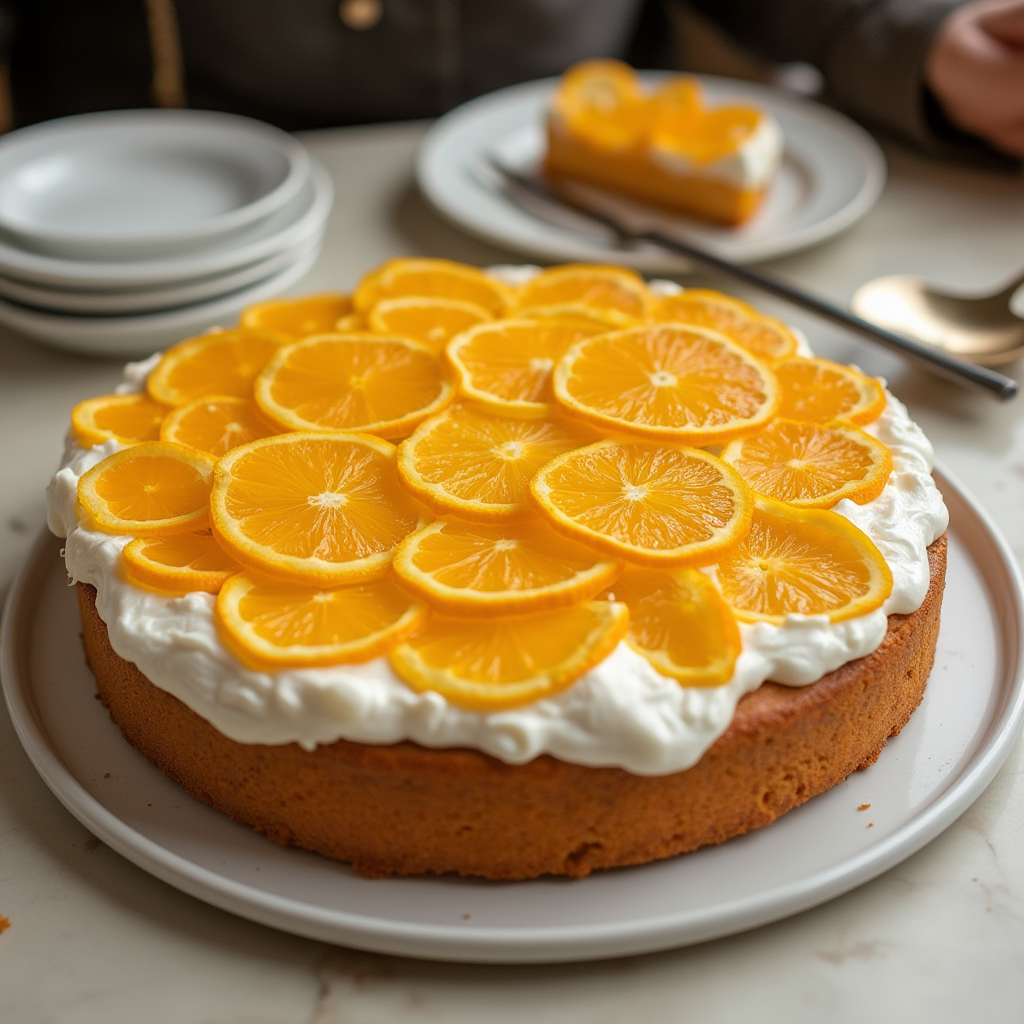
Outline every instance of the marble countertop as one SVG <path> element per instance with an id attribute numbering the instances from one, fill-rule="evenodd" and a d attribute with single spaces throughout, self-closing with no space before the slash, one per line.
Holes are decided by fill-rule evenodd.
<path id="1" fill-rule="evenodd" d="M 12 923 L 0 936 L 0 1020 L 7 1022 L 195 1024 L 375 1024 L 435 1022 L 602 1024 L 624 1021 L 731 1021 L 751 1016 L 764 1024 L 849 1021 L 1016 1022 L 1024 1013 L 1024 748 L 1020 743 L 992 785 L 963 817 L 925 849 L 878 879 L 826 905 L 756 931 L 686 949 L 593 964 L 502 968 L 426 963 L 349 951 L 277 932 L 206 906 L 147 875 L 92 837 L 51 795 L 21 750 L 5 712 L 0 709 L 0 910 Z M 884 273 L 911 272 L 966 289 L 992 286 L 1024 265 L 1024 178 L 930 162 L 898 149 L 889 149 L 890 179 L 879 204 L 866 219 L 836 240 L 774 264 L 776 270 L 843 303 L 861 282 Z M 311 132 L 304 140 L 333 172 L 338 194 L 322 259 L 295 291 L 349 288 L 365 269 L 395 254 L 422 253 L 487 264 L 516 258 L 463 236 L 432 213 L 415 191 L 411 168 L 421 124 Z M 1024 564 L 1024 399 L 1003 405 L 904 367 L 892 356 L 760 298 L 759 304 L 804 327 L 818 352 L 884 375 L 934 441 L 939 458 L 981 500 Z M 0 486 L 0 597 L 44 521 L 43 489 L 58 459 L 72 403 L 109 389 L 119 377 L 118 363 L 70 356 L 4 333 L 0 337 Z"/>

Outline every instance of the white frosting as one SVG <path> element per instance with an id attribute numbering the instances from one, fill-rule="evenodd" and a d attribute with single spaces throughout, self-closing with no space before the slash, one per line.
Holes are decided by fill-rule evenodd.
<path id="1" fill-rule="evenodd" d="M 845 500 L 835 507 L 871 537 L 885 555 L 894 576 L 894 590 L 882 610 L 833 625 L 823 616 L 790 616 L 783 625 L 741 625 L 743 648 L 730 683 L 716 688 L 686 688 L 660 674 L 624 644 L 562 694 L 519 709 L 488 714 L 459 709 L 435 693 L 417 694 L 403 684 L 383 657 L 365 664 L 264 673 L 245 670 L 221 643 L 213 620 L 214 597 L 203 592 L 174 597 L 143 590 L 126 582 L 121 553 L 130 538 L 91 530 L 77 515 L 77 481 L 85 471 L 120 447 L 115 441 L 85 451 L 69 441 L 62 464 L 48 487 L 48 523 L 53 533 L 66 537 L 65 554 L 69 577 L 96 587 L 98 613 L 107 625 L 113 650 L 228 736 L 238 742 L 279 744 L 295 741 L 307 749 L 342 738 L 365 743 L 393 743 L 407 738 L 428 747 L 471 747 L 517 765 L 547 752 L 562 760 L 587 765 L 618 765 L 638 774 L 665 774 L 692 766 L 729 725 L 738 699 L 770 678 L 792 686 L 806 685 L 846 662 L 874 651 L 885 635 L 887 613 L 913 611 L 922 603 L 930 583 L 926 547 L 944 532 L 949 517 L 931 476 L 932 448 L 899 401 L 889 396 L 886 411 L 867 429 L 891 448 L 895 469 L 881 497 L 863 506 Z M 127 368 L 125 390 L 139 387 L 149 363 Z"/>
<path id="2" fill-rule="evenodd" d="M 651 145 L 651 158 L 664 170 L 677 176 L 696 177 L 720 181 L 741 189 L 761 188 L 768 183 L 775 173 L 782 155 L 784 145 L 782 132 L 777 122 L 769 114 L 762 114 L 756 128 L 733 152 L 708 163 L 698 163 L 684 153 L 666 146 Z"/>

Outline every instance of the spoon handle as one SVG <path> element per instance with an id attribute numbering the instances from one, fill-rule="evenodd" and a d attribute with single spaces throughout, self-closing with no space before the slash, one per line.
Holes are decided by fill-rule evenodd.
<path id="1" fill-rule="evenodd" d="M 939 349 L 923 345 L 879 327 L 825 300 L 792 286 L 780 278 L 756 268 L 731 262 L 701 248 L 654 230 L 646 230 L 637 237 L 685 256 L 698 263 L 739 279 L 761 290 L 772 294 L 927 366 L 932 372 L 951 381 L 968 384 L 991 393 L 1003 402 L 1017 395 L 1018 385 L 1015 380 L 997 371 L 963 361 Z"/>

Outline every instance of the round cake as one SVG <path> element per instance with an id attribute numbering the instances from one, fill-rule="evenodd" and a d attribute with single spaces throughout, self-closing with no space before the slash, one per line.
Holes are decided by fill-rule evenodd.
<path id="1" fill-rule="evenodd" d="M 292 338 L 280 334 L 292 315 L 288 301 L 255 310 L 240 330 L 185 342 L 165 356 L 128 369 L 123 395 L 78 406 L 63 466 L 49 488 L 50 528 L 65 537 L 68 572 L 77 581 L 86 653 L 100 696 L 127 740 L 190 794 L 281 843 L 349 862 L 367 877 L 452 872 L 491 879 L 581 875 L 686 853 L 768 824 L 873 762 L 921 701 L 935 654 L 946 561 L 946 513 L 930 475 L 930 446 L 893 397 L 875 382 L 797 349 L 784 326 L 716 293 L 691 292 L 671 313 L 614 268 L 504 272 L 503 292 L 481 282 L 483 274 L 435 261 L 410 261 L 413 295 L 389 295 L 388 264 L 366 278 L 353 309 L 341 295 L 291 303 L 306 321 Z M 289 456 L 345 449 L 393 474 L 377 550 L 333 554 L 317 540 L 313 554 L 253 536 L 251 521 L 288 519 L 261 506 L 243 516 L 246 485 L 272 508 L 288 486 Z M 636 352 L 673 350 L 648 374 L 653 387 L 685 394 L 684 347 L 727 367 L 737 406 L 696 413 L 621 412 L 595 398 L 579 367 L 621 366 Z M 527 440 L 494 445 L 494 430 L 516 430 L 544 454 L 512 495 L 430 478 L 429 444 L 467 450 L 483 431 L 494 449 L 518 458 Z M 621 484 L 633 506 L 644 499 L 661 518 L 632 533 L 587 519 L 563 501 L 566 478 L 579 491 L 580 472 L 654 462 L 674 489 L 656 494 L 654 476 Z M 329 377 L 345 359 L 345 387 L 361 389 L 355 423 L 317 420 L 342 415 L 331 383 L 329 411 L 317 412 L 303 373 Z M 502 582 L 452 582 L 469 544 L 489 543 L 507 573 Z M 513 395 L 479 354 L 496 338 L 536 379 Z M 509 552 L 519 545 L 547 570 L 562 558 L 565 580 L 510 583 Z M 315 522 L 349 505 L 357 489 L 303 481 Z M 367 353 L 386 371 L 414 362 L 413 388 L 391 377 L 376 404 L 365 393 Z M 680 510 L 705 502 L 720 517 L 696 539 L 678 524 Z M 582 275 L 586 302 L 558 293 Z M 261 458 L 274 460 L 276 478 L 253 477 Z"/>

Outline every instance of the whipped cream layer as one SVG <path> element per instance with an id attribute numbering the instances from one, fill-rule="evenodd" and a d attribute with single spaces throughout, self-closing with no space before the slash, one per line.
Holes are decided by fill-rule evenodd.
<path id="1" fill-rule="evenodd" d="M 215 596 L 201 592 L 175 597 L 141 589 L 126 581 L 121 551 L 131 538 L 94 531 L 78 519 L 77 483 L 82 473 L 121 447 L 115 441 L 86 450 L 69 441 L 62 464 L 48 487 L 48 520 L 51 531 L 66 538 L 65 555 L 69 577 L 96 587 L 98 613 L 107 625 L 112 649 L 230 738 L 243 743 L 298 743 L 308 750 L 341 739 L 380 745 L 409 739 L 429 748 L 464 747 L 479 749 L 507 763 L 522 764 L 545 752 L 565 761 L 593 766 L 619 766 L 637 774 L 665 774 L 691 767 L 730 725 L 738 699 L 769 679 L 793 686 L 807 685 L 846 662 L 876 650 L 886 633 L 888 614 L 914 612 L 923 602 L 930 580 L 926 548 L 946 530 L 948 514 L 931 476 L 933 448 L 902 405 L 889 394 L 885 412 L 865 429 L 891 448 L 895 468 L 881 496 L 865 506 L 842 500 L 834 509 L 870 535 L 889 563 L 895 586 L 884 607 L 866 616 L 831 625 L 826 616 L 791 615 L 783 625 L 740 624 L 743 646 L 732 680 L 715 688 L 681 687 L 623 644 L 563 693 L 522 708 L 488 714 L 457 708 L 435 692 L 415 693 L 397 677 L 384 657 L 364 664 L 263 673 L 244 669 L 221 643 L 214 621 Z M 123 391 L 137 390 L 154 361 L 127 367 Z"/>

